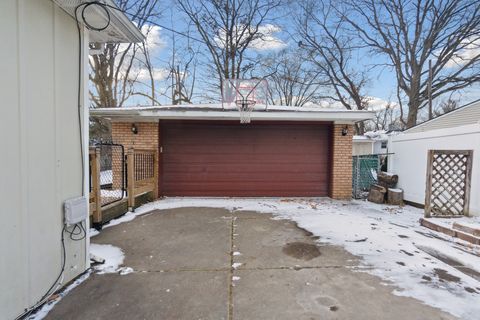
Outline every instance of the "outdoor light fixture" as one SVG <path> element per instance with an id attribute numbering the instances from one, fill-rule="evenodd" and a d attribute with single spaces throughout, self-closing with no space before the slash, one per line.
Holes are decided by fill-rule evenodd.
<path id="1" fill-rule="evenodd" d="M 348 133 L 348 126 L 345 126 L 342 130 L 341 132 L 342 136 L 346 136 Z"/>
<path id="2" fill-rule="evenodd" d="M 133 123 L 131 129 L 132 133 L 134 134 L 138 134 L 138 129 L 136 125 L 134 124 L 136 123 Z"/>

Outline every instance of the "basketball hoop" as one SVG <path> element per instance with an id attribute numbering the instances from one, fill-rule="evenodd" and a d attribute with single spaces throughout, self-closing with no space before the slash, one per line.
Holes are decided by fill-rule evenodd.
<path id="1" fill-rule="evenodd" d="M 266 110 L 268 103 L 268 82 L 264 79 L 224 79 L 222 86 L 222 108 L 237 108 L 240 114 L 240 123 L 247 124 L 251 122 L 251 114 L 255 106 L 260 106 L 264 105 Z"/>
<path id="2" fill-rule="evenodd" d="M 240 123 L 245 124 L 247 124 L 251 122 L 251 113 L 253 110 L 256 103 L 256 101 L 255 100 L 245 99 L 236 99 L 235 103 L 240 113 Z"/>

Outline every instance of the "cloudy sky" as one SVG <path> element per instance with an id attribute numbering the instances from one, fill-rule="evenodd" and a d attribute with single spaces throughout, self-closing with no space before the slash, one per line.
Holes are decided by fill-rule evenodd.
<path id="1" fill-rule="evenodd" d="M 194 39 L 201 39 L 195 29 L 189 25 L 188 19 L 176 9 L 175 5 L 171 5 L 164 11 L 157 23 L 167 28 L 155 26 L 150 28 L 147 37 L 147 42 L 154 66 L 154 76 L 160 86 L 159 90 L 167 94 L 158 100 L 165 104 L 170 103 L 170 92 L 165 88 L 169 85 L 166 80 L 169 74 L 169 66 L 172 60 L 173 47 L 177 51 L 175 58 L 179 60 L 184 59 L 185 47 L 191 47 L 197 53 L 197 96 L 202 96 L 202 92 L 209 89 L 201 87 L 212 85 L 208 80 L 211 71 L 206 67 L 209 55 L 205 44 Z M 356 59 L 356 66 L 360 69 L 368 69 L 371 80 L 366 90 L 369 97 L 372 108 L 377 109 L 382 108 L 387 102 L 395 99 L 396 95 L 395 88 L 396 84 L 394 74 L 387 68 L 372 68 L 373 65 L 383 62 L 381 56 L 373 55 L 364 51 L 358 53 Z M 299 40 L 295 38 L 293 24 L 288 15 L 283 14 L 275 23 L 270 21 L 261 26 L 262 38 L 253 42 L 248 54 L 252 58 L 285 49 L 296 48 Z M 453 95 L 454 99 L 459 99 L 461 105 L 480 98 L 480 86 L 476 86 Z M 149 77 L 145 70 L 138 70 L 140 79 Z M 172 32 L 169 28 L 181 33 L 189 33 L 191 38 Z M 457 60 L 451 62 L 451 67 L 462 61 Z M 465 51 L 465 58 L 474 53 Z M 216 40 L 221 45 L 221 39 Z"/>

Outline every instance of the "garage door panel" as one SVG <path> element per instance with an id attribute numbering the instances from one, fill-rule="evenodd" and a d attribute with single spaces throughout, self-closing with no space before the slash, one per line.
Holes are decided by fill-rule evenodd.
<path id="1" fill-rule="evenodd" d="M 213 164 L 223 166 L 230 168 L 242 164 L 251 166 L 256 164 L 264 166 L 267 165 L 286 165 L 313 164 L 319 167 L 326 165 L 328 163 L 328 159 L 321 159 L 326 157 L 325 155 L 320 153 L 314 154 L 305 154 L 300 157 L 296 153 L 295 155 L 263 154 L 238 154 L 217 153 L 213 154 L 192 155 L 188 154 L 168 154 L 168 160 L 164 163 L 173 167 L 184 164 L 189 166 L 197 164 L 200 165 L 208 165 Z M 262 162 L 258 162 L 261 155 Z M 186 157 L 189 157 L 188 161 L 184 161 Z"/>
<path id="2" fill-rule="evenodd" d="M 235 181 L 235 183 L 239 182 L 245 179 L 245 172 L 229 173 L 207 172 L 205 173 L 197 173 L 187 174 L 179 173 L 166 175 L 164 179 L 167 183 L 172 182 L 170 183 L 188 182 L 194 179 L 204 184 L 212 181 L 219 182 L 224 182 Z M 272 175 L 271 172 L 257 172 L 248 179 L 248 181 L 255 182 L 267 181 L 276 182 L 312 182 L 314 183 L 325 180 L 325 173 L 297 173 L 299 172 L 284 173 L 281 175 Z"/>
<path id="3" fill-rule="evenodd" d="M 317 197 L 319 192 L 327 192 L 327 189 L 319 186 L 317 182 L 305 183 L 299 183 L 294 190 L 289 185 L 281 184 L 271 187 L 265 184 L 256 184 L 254 185 L 250 182 L 236 182 L 235 188 L 232 188 L 229 183 L 217 182 L 206 183 L 201 186 L 195 183 L 181 182 L 177 185 L 182 191 L 182 195 L 191 196 L 195 196 L 202 195 L 208 191 L 213 191 L 227 193 L 226 197 L 230 193 L 241 193 L 241 196 L 265 196 L 274 194 L 275 191 L 282 192 L 282 195 L 301 196 L 308 193 L 309 194 L 314 193 Z M 173 190 L 167 192 L 165 196 L 178 196 Z"/>
<path id="4" fill-rule="evenodd" d="M 233 167 L 229 164 L 194 165 L 189 165 L 186 164 L 177 166 L 168 172 L 164 172 L 163 177 L 164 180 L 174 176 L 178 179 L 180 175 L 186 176 L 202 174 L 208 175 L 213 178 L 216 174 L 219 175 L 236 174 L 245 175 L 246 171 L 249 173 L 260 174 L 265 174 L 269 176 L 274 176 L 281 177 L 285 175 L 292 174 L 297 176 L 302 175 L 308 176 L 315 175 L 325 175 L 329 172 L 327 168 L 318 168 L 318 164 L 301 164 L 298 166 L 293 167 L 289 164 L 285 164 L 282 166 L 277 166 L 254 164 L 250 165 L 248 169 L 243 166 L 238 165 Z M 277 174 L 280 170 L 283 174 Z"/>
<path id="5" fill-rule="evenodd" d="M 217 144 L 210 146 L 202 146 L 197 144 L 187 145 L 177 145 L 169 146 L 167 150 L 166 146 L 163 152 L 168 152 L 171 154 L 178 154 L 182 155 L 187 154 L 194 156 L 201 154 L 226 154 L 221 150 L 231 149 L 227 153 L 232 155 L 259 154 L 267 154 L 272 153 L 277 154 L 281 153 L 285 155 L 295 155 L 301 152 L 305 152 L 305 147 L 306 141 L 296 142 L 289 145 L 288 141 L 282 140 L 282 145 L 264 144 L 266 145 L 256 144 L 252 145 L 251 141 L 249 146 L 240 143 L 236 144 Z M 318 141 L 313 141 L 309 147 L 308 153 L 322 154 L 326 151 L 321 146 L 328 142 Z"/>
<path id="6" fill-rule="evenodd" d="M 324 196 L 328 194 L 330 160 L 329 125 L 315 124 L 300 125 L 296 124 L 251 124 L 246 126 L 235 123 L 230 124 L 220 123 L 172 123 L 167 121 L 161 123 L 163 148 L 162 163 L 162 172 L 160 188 L 165 196 Z"/>

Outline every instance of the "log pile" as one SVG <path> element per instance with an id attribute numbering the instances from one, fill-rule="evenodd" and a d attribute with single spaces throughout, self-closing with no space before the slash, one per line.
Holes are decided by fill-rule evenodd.
<path id="1" fill-rule="evenodd" d="M 368 197 L 368 201 L 381 204 L 386 203 L 394 205 L 403 205 L 403 190 L 394 188 L 398 181 L 398 175 L 386 172 L 378 172 L 377 177 L 378 183 L 371 186 Z"/>
<path id="2" fill-rule="evenodd" d="M 394 188 L 396 185 L 398 181 L 398 175 L 393 174 L 386 172 L 379 172 L 377 175 L 378 184 L 386 188 Z"/>

